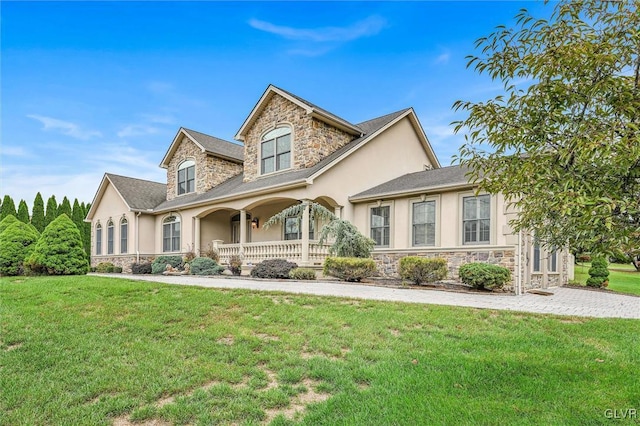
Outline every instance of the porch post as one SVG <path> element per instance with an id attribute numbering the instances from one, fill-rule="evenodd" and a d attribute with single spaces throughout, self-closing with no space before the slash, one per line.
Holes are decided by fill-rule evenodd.
<path id="1" fill-rule="evenodd" d="M 302 201 L 304 208 L 302 218 L 301 228 L 302 238 L 302 244 L 301 263 L 304 267 L 309 264 L 309 227 L 310 211 L 309 203 L 310 201 L 306 199 Z"/>
<path id="2" fill-rule="evenodd" d="M 339 219 L 342 219 L 342 206 L 337 206 L 334 208 L 334 212 L 335 216 Z"/>
<path id="3" fill-rule="evenodd" d="M 200 218 L 195 216 L 194 221 L 194 244 L 193 251 L 195 252 L 196 256 L 200 256 L 201 248 L 200 222 Z"/>
<path id="4" fill-rule="evenodd" d="M 239 239 L 240 247 L 240 255 L 243 256 L 244 254 L 244 243 L 246 243 L 247 228 L 246 225 L 246 210 L 242 209 L 244 210 L 240 210 L 240 241 Z"/>

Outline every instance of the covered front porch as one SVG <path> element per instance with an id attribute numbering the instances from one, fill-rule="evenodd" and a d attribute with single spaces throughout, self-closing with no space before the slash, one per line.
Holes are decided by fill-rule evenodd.
<path id="1" fill-rule="evenodd" d="M 232 256 L 239 256 L 245 266 L 252 266 L 264 260 L 280 258 L 296 263 L 300 266 L 320 266 L 329 253 L 330 244 L 319 244 L 319 231 L 324 224 L 319 219 L 311 217 L 309 206 L 311 202 L 319 203 L 340 217 L 342 208 L 331 199 L 322 197 L 312 200 L 307 199 L 299 200 L 278 197 L 262 200 L 238 210 L 224 207 L 214 208 L 202 213 L 195 218 L 194 229 L 194 247 L 199 248 L 199 254 L 212 249 L 217 252 L 220 264 L 228 264 Z M 287 218 L 284 222 L 265 228 L 264 224 L 270 217 L 295 204 L 304 204 L 303 216 Z"/>

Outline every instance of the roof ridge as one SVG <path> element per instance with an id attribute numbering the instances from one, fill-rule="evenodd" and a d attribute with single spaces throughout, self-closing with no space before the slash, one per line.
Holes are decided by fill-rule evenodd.
<path id="1" fill-rule="evenodd" d="M 243 144 L 238 143 L 224 139 L 221 138 L 216 136 L 211 135 L 192 129 L 182 126 L 183 129 L 188 132 L 191 132 L 199 134 L 205 136 L 224 142 L 234 145 L 234 146 L 243 147 Z"/>
<path id="2" fill-rule="evenodd" d="M 355 124 L 356 126 L 361 127 L 361 126 L 376 120 L 380 120 L 394 115 L 398 115 L 412 109 L 412 107 L 408 107 L 403 109 L 376 117 L 363 121 L 359 123 Z"/>
<path id="3" fill-rule="evenodd" d="M 164 183 L 150 180 L 146 179 L 139 178 L 121 175 L 113 173 L 105 172 L 105 175 L 112 177 L 117 177 L 135 180 L 162 185 L 167 185 Z"/>

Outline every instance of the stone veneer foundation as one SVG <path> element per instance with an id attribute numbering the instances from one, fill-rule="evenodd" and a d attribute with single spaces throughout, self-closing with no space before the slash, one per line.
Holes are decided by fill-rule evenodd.
<path id="1" fill-rule="evenodd" d="M 169 163 L 167 170 L 167 200 L 171 200 L 177 197 L 177 171 L 179 166 L 183 161 L 192 160 L 196 162 L 195 169 L 196 178 L 195 189 L 196 193 L 204 193 L 213 187 L 242 172 L 243 168 L 242 164 L 219 158 L 203 152 L 199 147 L 188 138 L 184 137 L 180 143 Z"/>
<path id="2" fill-rule="evenodd" d="M 123 273 L 132 273 L 132 264 L 137 262 L 137 256 L 134 254 L 127 254 L 123 255 L 111 255 L 91 256 L 91 260 L 90 265 L 94 267 L 103 262 L 110 262 L 116 266 L 121 267 Z M 155 259 L 156 255 L 139 255 L 139 263 L 151 262 Z"/>
<path id="3" fill-rule="evenodd" d="M 259 172 L 260 143 L 262 135 L 277 126 L 285 124 L 292 127 L 292 169 L 299 169 L 311 167 L 330 154 L 353 140 L 354 136 L 335 128 L 308 115 L 304 109 L 279 95 L 274 94 L 246 134 L 244 142 L 245 146 L 244 163 L 244 178 L 245 182 L 254 180 L 260 177 Z"/>

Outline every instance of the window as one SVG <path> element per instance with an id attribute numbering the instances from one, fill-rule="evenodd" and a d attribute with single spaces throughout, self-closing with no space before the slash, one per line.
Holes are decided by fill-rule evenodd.
<path id="1" fill-rule="evenodd" d="M 413 204 L 412 225 L 412 238 L 413 246 L 431 246 L 435 245 L 435 201 L 425 201 L 423 202 L 417 202 Z"/>
<path id="2" fill-rule="evenodd" d="M 279 127 L 269 132 L 263 136 L 261 144 L 261 173 L 264 174 L 286 169 L 291 168 L 291 129 L 288 127 Z"/>
<path id="3" fill-rule="evenodd" d="M 101 255 L 102 241 L 102 227 L 100 223 L 99 222 L 96 226 L 96 255 Z"/>
<path id="4" fill-rule="evenodd" d="M 180 219 L 175 216 L 170 216 L 163 221 L 163 252 L 173 252 L 180 251 L 180 224 Z"/>
<path id="5" fill-rule="evenodd" d="M 126 218 L 122 218 L 121 222 L 120 223 L 120 254 L 124 254 L 128 252 L 128 222 Z"/>
<path id="6" fill-rule="evenodd" d="M 295 240 L 302 239 L 301 218 L 292 217 L 290 218 L 285 218 L 284 227 L 284 240 Z M 310 217 L 309 224 L 309 239 L 314 239 L 314 222 Z"/>
<path id="7" fill-rule="evenodd" d="M 488 244 L 490 241 L 490 195 L 483 195 L 475 197 L 463 197 L 463 244 Z"/>
<path id="8" fill-rule="evenodd" d="M 178 169 L 178 181 L 177 185 L 178 189 L 178 195 L 190 193 L 195 191 L 195 161 L 185 161 L 181 163 Z"/>
<path id="9" fill-rule="evenodd" d="M 375 246 L 387 247 L 389 246 L 390 234 L 390 206 L 383 206 L 371 208 L 370 227 L 370 236 L 375 242 Z"/>
<path id="10" fill-rule="evenodd" d="M 107 254 L 113 254 L 114 252 L 114 225 L 112 220 L 109 220 L 107 224 Z"/>
<path id="11" fill-rule="evenodd" d="M 538 241 L 535 241 L 533 247 L 533 272 L 540 272 L 541 270 L 541 253 L 540 246 Z"/>
<path id="12" fill-rule="evenodd" d="M 541 272 L 542 260 L 542 251 L 540 245 L 538 241 L 534 241 L 533 250 L 533 272 Z M 546 252 L 547 258 L 547 272 L 557 272 L 557 251 L 553 251 L 549 252 Z"/>
<path id="13" fill-rule="evenodd" d="M 548 258 L 548 263 L 547 268 L 548 272 L 557 272 L 557 253 L 558 252 L 554 251 L 549 253 Z"/>

